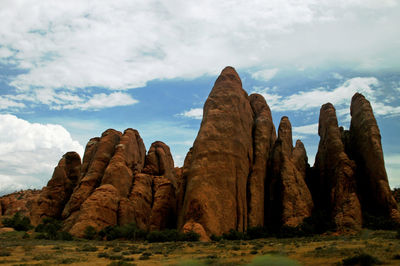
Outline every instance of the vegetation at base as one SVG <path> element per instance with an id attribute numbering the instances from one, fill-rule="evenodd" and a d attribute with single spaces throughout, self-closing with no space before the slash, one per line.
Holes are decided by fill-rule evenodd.
<path id="1" fill-rule="evenodd" d="M 199 241 L 199 235 L 193 232 L 183 233 L 178 232 L 176 229 L 170 229 L 158 231 L 147 232 L 137 227 L 138 226 L 134 223 L 124 225 L 120 226 L 108 226 L 98 232 L 92 227 L 87 227 L 85 230 L 85 234 L 84 238 L 89 239 L 96 239 L 96 238 L 108 240 L 109 241 L 117 239 L 134 240 L 132 241 L 141 240 L 146 240 L 150 242 L 159 242 L 182 241 Z"/>
<path id="2" fill-rule="evenodd" d="M 36 239 L 58 240 L 62 240 L 69 241 L 73 240 L 73 238 L 71 234 L 67 232 L 63 231 L 61 231 L 62 225 L 62 221 L 57 220 L 52 218 L 43 218 L 42 223 L 38 225 L 35 229 L 36 232 L 41 233 L 35 236 Z"/>
<path id="3" fill-rule="evenodd" d="M 6 227 L 11 227 L 18 231 L 27 231 L 33 228 L 28 217 L 23 216 L 18 212 L 11 218 L 6 218 L 2 220 L 3 225 Z"/>
<path id="4" fill-rule="evenodd" d="M 399 224 L 395 223 L 392 219 L 382 216 L 375 216 L 364 212 L 363 217 L 363 227 L 374 230 L 393 230 L 400 229 Z"/>
<path id="5" fill-rule="evenodd" d="M 84 230 L 84 236 L 82 236 L 86 239 L 90 240 L 94 240 L 96 238 L 97 234 L 97 233 L 96 229 L 92 226 L 87 226 Z"/>
<path id="6" fill-rule="evenodd" d="M 139 240 L 143 240 L 146 238 L 147 232 L 137 227 L 138 226 L 134 223 L 130 223 L 125 225 L 119 226 L 109 226 L 101 230 L 98 234 L 99 235 L 101 239 L 112 240 L 118 239 L 135 240 L 133 241 Z"/>
<path id="7" fill-rule="evenodd" d="M 364 266 L 371 265 L 378 265 L 383 263 L 378 259 L 375 257 L 368 254 L 363 253 L 361 254 L 347 258 L 342 260 L 342 264 L 345 265 L 360 265 Z"/>
<path id="8" fill-rule="evenodd" d="M 150 242 L 156 242 L 185 241 L 198 241 L 200 236 L 196 233 L 192 232 L 185 233 L 181 233 L 174 229 L 166 229 L 168 230 L 158 231 L 153 231 L 148 233 L 146 237 L 146 239 Z"/>

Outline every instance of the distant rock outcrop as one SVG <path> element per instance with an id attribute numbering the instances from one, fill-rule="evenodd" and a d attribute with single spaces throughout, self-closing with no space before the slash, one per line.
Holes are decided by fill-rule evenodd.
<path id="1" fill-rule="evenodd" d="M 20 214 L 31 218 L 31 213 L 32 207 L 38 199 L 41 193 L 41 190 L 37 190 L 27 189 L 29 190 L 24 190 L 16 192 L 6 195 L 0 197 L 0 216 L 11 216 L 19 212 Z"/>

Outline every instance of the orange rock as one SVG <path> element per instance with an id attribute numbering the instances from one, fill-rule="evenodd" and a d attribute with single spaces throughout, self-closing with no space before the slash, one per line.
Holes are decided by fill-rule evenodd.
<path id="1" fill-rule="evenodd" d="M 92 152 L 87 151 L 85 154 L 93 154 L 93 158 L 92 158 L 90 163 L 86 174 L 79 182 L 64 209 L 62 215 L 63 218 L 66 218 L 71 215 L 71 213 L 79 210 L 82 204 L 91 194 L 97 187 L 101 182 L 106 168 L 113 155 L 114 155 L 115 147 L 118 143 L 121 136 L 120 132 L 112 129 L 108 129 L 103 133 L 101 138 L 96 146 L 96 150 Z M 84 158 L 85 164 L 89 159 Z M 90 151 L 92 146 L 87 146 Z"/>
<path id="2" fill-rule="evenodd" d="M 69 199 L 75 187 L 80 176 L 81 162 L 80 156 L 75 152 L 66 152 L 54 170 L 53 175 L 46 187 L 43 188 L 37 201 L 33 206 L 32 211 L 32 217 L 31 222 L 35 225 L 39 224 L 42 218 L 49 217 L 58 219 L 61 218 L 61 213 L 66 203 Z"/>
<path id="3" fill-rule="evenodd" d="M 126 129 L 124 133 L 115 149 L 115 153 L 105 171 L 104 176 L 102 179 L 102 184 L 112 184 L 119 192 L 121 197 L 127 197 L 129 194 L 131 189 L 133 178 L 133 174 L 139 172 L 143 169 L 145 158 L 145 147 L 139 134 L 136 130 L 130 129 Z"/>
<path id="4" fill-rule="evenodd" d="M 195 222 L 201 224 L 208 235 L 214 234 L 219 235 L 232 229 L 243 231 L 247 229 L 247 181 L 251 164 L 252 166 L 253 153 L 252 144 L 253 112 L 249 102 L 247 93 L 243 90 L 240 78 L 232 67 L 226 67 L 218 78 L 204 106 L 203 118 L 199 132 L 193 146 L 192 158 L 187 177 L 187 183 L 183 211 L 183 223 Z M 185 227 L 182 223 L 179 228 Z"/>
<path id="5" fill-rule="evenodd" d="M 278 137 L 274 145 L 270 162 L 270 179 L 267 180 L 266 207 L 266 223 L 273 227 L 278 227 L 284 225 L 295 227 L 302 222 L 304 218 L 311 216 L 313 205 L 311 194 L 305 182 L 307 162 L 307 156 L 304 146 L 299 139 L 296 143 L 296 147 L 293 149 L 291 123 L 287 117 L 282 117 L 278 132 Z"/>
<path id="6" fill-rule="evenodd" d="M 276 139 L 275 127 L 273 123 L 270 109 L 265 100 L 264 97 L 258 94 L 251 94 L 249 99 L 254 115 L 253 142 L 253 160 L 254 162 L 251 168 L 251 173 L 248 180 L 248 193 L 247 197 L 248 201 L 248 225 L 252 227 L 259 226 L 264 226 L 264 206 L 265 182 L 267 174 L 267 166 L 273 145 Z"/>
<path id="7" fill-rule="evenodd" d="M 152 205 L 152 192 L 153 176 L 147 174 L 139 173 L 141 174 L 136 174 L 134 178 L 134 182 L 132 190 L 129 196 L 129 200 L 133 206 L 133 216 L 128 217 L 123 219 L 130 219 L 130 217 L 134 217 L 134 221 L 138 227 L 144 230 L 147 230 L 149 225 Z"/>
<path id="8" fill-rule="evenodd" d="M 93 227 L 98 231 L 108 226 L 112 226 L 117 224 L 117 214 L 119 202 L 119 193 L 117 189 L 110 184 L 106 184 L 101 186 L 95 190 L 83 204 L 74 224 L 69 231 L 72 235 L 79 237 L 83 237 L 84 235 L 85 228 L 89 226 Z"/>
<path id="9" fill-rule="evenodd" d="M 168 228 L 176 228 L 176 201 L 175 188 L 171 180 L 163 176 L 155 176 L 153 179 L 153 191 L 154 189 L 153 204 L 150 219 L 150 225 L 149 227 L 150 231 L 167 229 Z"/>
<path id="10" fill-rule="evenodd" d="M 1 212 L 3 216 L 12 216 L 18 212 L 22 215 L 31 218 L 31 211 L 32 207 L 38 199 L 42 190 L 35 190 L 29 189 L 27 190 L 19 191 L 0 197 Z"/>
<path id="11" fill-rule="evenodd" d="M 364 211 L 374 215 L 380 215 L 393 218 L 399 221 L 396 217 L 399 217 L 396 201 L 391 193 L 386 172 L 382 147 L 380 131 L 373 113 L 370 103 L 362 94 L 357 93 L 352 97 L 351 108 L 351 117 L 352 115 L 350 130 L 350 155 L 355 161 L 357 165 L 357 184 L 361 203 Z"/>
<path id="12" fill-rule="evenodd" d="M 187 233 L 192 232 L 196 233 L 200 236 L 199 239 L 200 241 L 205 242 L 209 242 L 210 240 L 206 232 L 201 224 L 194 222 L 187 222 L 182 229 L 183 233 Z"/>
<path id="13" fill-rule="evenodd" d="M 316 171 L 316 175 L 313 182 L 316 189 L 314 199 L 318 209 L 326 210 L 331 214 L 333 222 L 335 223 L 338 231 L 350 229 L 360 230 L 362 221 L 361 208 L 356 189 L 355 170 L 355 165 L 354 161 L 350 160 L 345 151 L 337 121 L 335 108 L 329 103 L 323 105 L 320 110 L 319 127 L 318 133 L 320 137 L 320 141 L 314 167 Z"/>

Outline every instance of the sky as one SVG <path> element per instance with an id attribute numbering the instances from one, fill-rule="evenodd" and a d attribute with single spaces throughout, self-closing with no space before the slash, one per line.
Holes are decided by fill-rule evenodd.
<path id="1" fill-rule="evenodd" d="M 328 101 L 335 105 L 340 126 L 348 128 L 350 121 L 349 108 L 352 94 L 362 92 L 371 103 L 380 129 L 390 186 L 400 187 L 400 144 L 398 140 L 400 123 L 400 0 L 271 0 L 191 1 L 74 0 L 66 1 L 44 0 L 0 0 L 0 195 L 18 190 L 45 186 L 62 154 L 72 150 L 82 155 L 87 141 L 109 128 L 120 130 L 133 127 L 139 131 L 148 150 L 152 142 L 160 140 L 169 145 L 177 167 L 181 165 L 197 134 L 201 121 L 203 105 L 218 75 L 225 66 L 234 66 L 241 77 L 244 89 L 250 94 L 256 92 L 264 96 L 271 109 L 276 128 L 282 116 L 287 115 L 292 123 L 294 141 L 299 137 L 304 143 L 312 166 L 318 146 L 318 119 L 320 106 Z"/>

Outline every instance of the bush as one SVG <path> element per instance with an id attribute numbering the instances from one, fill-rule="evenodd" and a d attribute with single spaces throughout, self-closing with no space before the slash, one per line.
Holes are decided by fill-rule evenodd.
<path id="1" fill-rule="evenodd" d="M 134 223 L 130 223 L 122 226 L 109 226 L 103 229 L 99 232 L 99 236 L 102 238 L 106 238 L 106 240 L 113 240 L 121 238 L 129 240 L 134 240 L 134 241 L 142 239 L 143 240 L 146 238 L 147 232 L 137 227 L 138 226 Z"/>
<path id="2" fill-rule="evenodd" d="M 67 232 L 61 231 L 60 231 L 62 227 L 62 221 L 57 220 L 52 218 L 43 218 L 42 223 L 38 225 L 35 229 L 35 231 L 40 233 L 34 238 L 38 239 L 57 240 L 62 240 L 69 241 L 73 239 L 72 235 Z"/>
<path id="3" fill-rule="evenodd" d="M 363 253 L 349 258 L 343 259 L 342 263 L 344 264 L 342 265 L 363 265 L 361 266 L 374 265 L 381 264 L 383 263 L 376 258 L 368 254 Z"/>
<path id="4" fill-rule="evenodd" d="M 246 239 L 253 240 L 251 239 L 256 239 L 265 238 L 271 236 L 271 234 L 267 228 L 260 226 L 256 227 L 249 227 L 246 232 Z"/>
<path id="5" fill-rule="evenodd" d="M 200 235 L 192 231 L 188 231 L 190 232 L 184 233 L 179 234 L 179 241 L 187 241 L 192 242 L 199 241 Z"/>
<path id="6" fill-rule="evenodd" d="M 228 233 L 224 233 L 222 236 L 223 239 L 232 240 L 242 240 L 246 239 L 246 237 L 245 233 L 236 231 L 237 230 L 231 229 L 230 229 Z"/>
<path id="7" fill-rule="evenodd" d="M 85 239 L 92 240 L 96 238 L 97 234 L 97 233 L 96 229 L 92 226 L 87 226 L 84 230 L 84 236 L 83 236 Z"/>
<path id="8" fill-rule="evenodd" d="M 391 230 L 400 229 L 399 224 L 395 223 L 392 219 L 384 217 L 385 216 L 376 216 L 366 213 L 364 213 L 363 218 L 363 227 L 374 230 Z"/>
<path id="9" fill-rule="evenodd" d="M 178 231 L 174 229 L 168 229 L 170 230 L 157 231 L 153 231 L 148 233 L 146 239 L 150 242 L 164 242 L 177 241 L 178 239 Z"/>
<path id="10" fill-rule="evenodd" d="M 11 227 L 18 231 L 27 231 L 33 228 L 28 217 L 23 216 L 18 212 L 11 218 L 6 218 L 2 220 L 3 225 L 6 227 Z"/>

